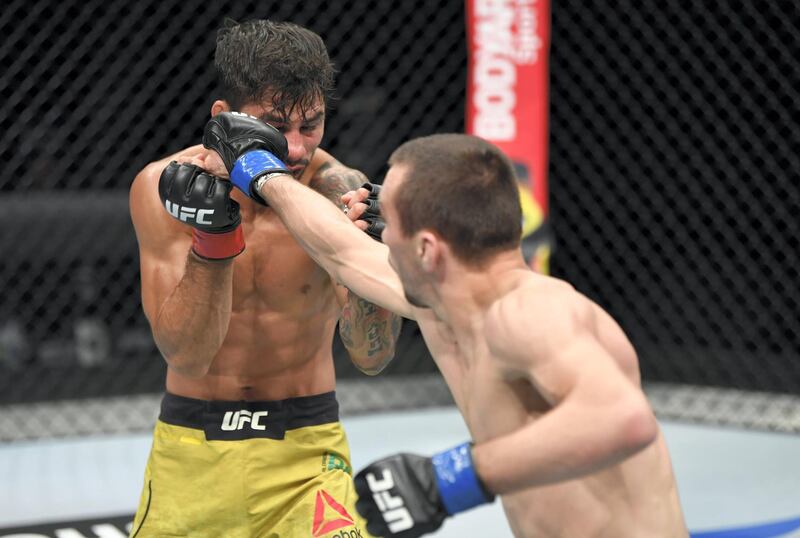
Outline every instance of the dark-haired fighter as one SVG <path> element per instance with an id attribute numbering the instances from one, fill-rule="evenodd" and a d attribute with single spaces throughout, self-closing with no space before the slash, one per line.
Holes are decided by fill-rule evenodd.
<path id="1" fill-rule="evenodd" d="M 687 534 L 666 443 L 641 388 L 637 354 L 619 325 L 601 308 L 564 281 L 534 273 L 525 264 L 520 246 L 520 209 L 517 185 L 510 162 L 496 147 L 478 138 L 456 134 L 431 136 L 408 142 L 394 152 L 380 197 L 385 225 L 382 245 L 357 234 L 349 220 L 363 215 L 366 189 L 344 196 L 351 210 L 347 218 L 310 190 L 279 173 L 259 183 L 258 194 L 268 201 L 308 253 L 340 281 L 360 295 L 417 321 L 471 433 L 472 441 L 429 457 L 401 453 L 372 463 L 357 475 L 358 510 L 366 516 L 371 534 L 411 538 L 436 530 L 446 517 L 500 497 L 513 532 L 520 537 L 686 538 Z"/>
<path id="2" fill-rule="evenodd" d="M 369 536 L 356 511 L 348 444 L 338 418 L 331 340 L 338 320 L 340 335 L 355 365 L 368 374 L 378 373 L 392 357 L 401 319 L 365 301 L 340 286 L 300 248 L 271 208 L 240 193 L 214 175 L 229 175 L 221 162 L 234 166 L 235 157 L 196 146 L 147 166 L 136 178 L 130 191 L 130 207 L 140 249 L 143 306 L 156 342 L 167 363 L 166 389 L 131 536 L 252 537 L 259 536 L 302 536 L 329 537 L 335 534 Z M 222 99 L 213 102 L 212 116 L 233 123 L 246 116 L 221 113 L 233 110 L 256 116 L 280 130 L 270 149 L 276 156 L 275 169 L 291 174 L 292 180 L 321 194 L 332 209 L 340 211 L 340 196 L 366 181 L 362 173 L 345 167 L 318 147 L 323 136 L 326 100 L 333 84 L 333 70 L 321 38 L 307 29 L 288 23 L 253 21 L 224 27 L 218 35 L 215 61 L 223 91 Z M 238 143 L 256 149 L 264 140 L 255 137 Z"/>

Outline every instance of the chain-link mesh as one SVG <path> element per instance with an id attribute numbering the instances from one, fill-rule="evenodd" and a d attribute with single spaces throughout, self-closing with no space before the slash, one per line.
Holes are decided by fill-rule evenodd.
<path id="1" fill-rule="evenodd" d="M 146 433 L 151 431 L 159 412 L 162 393 L 6 405 L 0 415 L 0 442 L 24 441 L 46 437 L 72 437 L 116 433 Z M 645 391 L 658 419 L 708 423 L 779 432 L 800 432 L 800 396 L 716 388 L 654 383 L 645 383 Z M 415 375 L 406 376 L 399 375 L 370 379 L 346 379 L 338 383 L 337 398 L 343 415 L 406 410 L 453 405 L 453 400 L 441 376 L 435 374 Z"/>
<path id="2" fill-rule="evenodd" d="M 5 404 L 159 392 L 163 388 L 164 365 L 154 347 L 139 301 L 137 247 L 127 211 L 127 187 L 145 163 L 197 142 L 215 96 L 212 62 L 215 32 L 225 18 L 292 20 L 322 34 L 338 70 L 338 98 L 328 120 L 324 146 L 347 164 L 379 179 L 390 151 L 410 136 L 463 129 L 466 51 L 463 0 L 388 2 L 357 0 L 330 2 L 231 2 L 7 0 L 0 14 L 0 158 L 0 402 Z M 552 270 L 609 309 L 635 341 L 647 380 L 789 392 L 800 391 L 798 307 L 799 122 L 800 7 L 790 2 L 588 2 L 552 1 L 551 116 L 551 219 L 557 241 Z M 387 376 L 434 371 L 414 324 L 406 323 L 398 356 Z M 402 383 L 393 388 L 371 378 L 385 402 L 444 400 L 437 388 L 411 393 Z M 65 414 L 58 420 L 41 413 L 39 431 L 81 421 L 68 405 L 55 405 Z M 337 369 L 342 378 L 357 377 L 336 345 Z M 104 424 L 106 405 L 88 412 Z"/>
<path id="3" fill-rule="evenodd" d="M 47 400 L 156 391 L 163 386 L 164 366 L 153 344 L 139 301 L 137 246 L 127 210 L 127 187 L 145 163 L 198 142 L 216 92 L 212 63 L 216 32 L 226 18 L 290 20 L 309 27 L 323 36 L 339 73 L 337 97 L 330 112 L 324 146 L 342 161 L 378 178 L 390 151 L 407 138 L 437 131 L 457 131 L 463 128 L 462 108 L 466 54 L 461 3 L 385 3 L 363 0 L 322 4 L 315 2 L 235 2 L 198 4 L 182 2 L 38 2 L 11 1 L 0 15 L 0 57 L 3 61 L 0 145 L 5 166 L 0 171 L 0 249 L 6 254 L 0 262 L 3 295 L 0 317 L 0 403 Z M 408 324 L 400 347 L 418 358 L 390 367 L 390 371 L 435 370 L 413 324 Z M 336 356 L 343 376 L 358 375 L 340 352 Z"/>
<path id="4" fill-rule="evenodd" d="M 553 2 L 551 183 L 553 223 L 559 244 L 553 270 L 608 307 L 627 330 L 640 353 L 646 379 L 786 392 L 800 392 L 799 262 L 800 171 L 800 4 L 789 2 L 620 2 Z"/>
<path id="5" fill-rule="evenodd" d="M 71 437 L 111 433 L 151 432 L 157 418 L 163 393 L 156 393 L 50 402 L 40 402 L 5 405 L 0 416 L 0 442 L 29 440 L 45 437 Z M 439 407 L 453 405 L 453 400 L 441 376 L 434 374 L 416 375 L 383 376 L 372 379 L 344 379 L 337 384 L 337 398 L 342 416 L 373 412 L 399 411 L 424 407 Z"/>

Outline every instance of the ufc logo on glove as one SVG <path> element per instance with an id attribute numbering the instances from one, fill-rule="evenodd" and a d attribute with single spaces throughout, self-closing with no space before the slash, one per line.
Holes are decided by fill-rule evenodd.
<path id="1" fill-rule="evenodd" d="M 414 521 L 404 504 L 402 497 L 398 496 L 392 496 L 389 490 L 395 486 L 391 470 L 385 469 L 380 480 L 376 479 L 375 475 L 371 473 L 366 475 L 366 480 L 369 487 L 373 494 L 372 496 L 376 504 L 381 511 L 390 531 L 394 533 L 409 529 L 414 525 Z"/>
<path id="2" fill-rule="evenodd" d="M 183 222 L 187 222 L 192 221 L 198 224 L 210 225 L 214 223 L 207 217 L 211 217 L 214 213 L 214 209 L 199 209 L 180 205 L 169 200 L 165 200 L 165 204 L 166 210 L 175 218 Z"/>
<path id="3" fill-rule="evenodd" d="M 478 480 L 471 457 L 471 443 L 465 443 L 430 457 L 401 453 L 375 461 L 357 474 L 354 479 L 359 498 L 355 507 L 367 521 L 367 529 L 371 534 L 388 538 L 416 538 L 433 532 L 440 527 L 447 517 L 493 500 L 494 496 L 488 493 Z"/>

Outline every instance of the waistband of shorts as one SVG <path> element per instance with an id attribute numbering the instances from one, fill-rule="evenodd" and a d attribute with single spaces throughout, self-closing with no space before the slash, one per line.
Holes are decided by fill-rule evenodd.
<path id="1" fill-rule="evenodd" d="M 339 407 L 335 391 L 325 393 L 271 401 L 212 401 L 189 398 L 167 392 L 162 399 L 159 420 L 166 423 L 200 430 L 207 429 L 210 416 L 223 416 L 232 412 L 243 414 L 247 413 L 249 418 L 258 413 L 269 414 L 269 421 L 279 420 L 283 429 L 287 430 L 336 422 L 339 420 Z"/>

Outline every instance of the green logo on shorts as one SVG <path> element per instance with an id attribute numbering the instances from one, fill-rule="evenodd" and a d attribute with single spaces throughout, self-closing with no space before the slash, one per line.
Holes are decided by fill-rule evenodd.
<path id="1" fill-rule="evenodd" d="M 352 475 L 352 469 L 341 456 L 330 453 L 324 453 L 322 460 L 322 468 L 323 472 L 337 470 L 341 470 L 348 474 Z"/>

